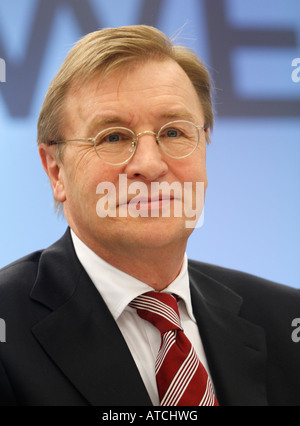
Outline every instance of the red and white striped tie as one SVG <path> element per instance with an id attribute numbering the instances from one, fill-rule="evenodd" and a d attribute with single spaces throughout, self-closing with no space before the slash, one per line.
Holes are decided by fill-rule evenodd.
<path id="1" fill-rule="evenodd" d="M 204 367 L 199 360 L 191 343 L 184 333 L 180 321 L 178 307 L 176 299 L 173 295 L 167 293 L 149 292 L 138 297 L 131 302 L 130 306 L 137 309 L 138 315 L 158 328 L 161 333 L 161 345 L 157 357 L 155 367 L 156 377 L 160 402 L 160 406 L 218 406 L 210 380 Z"/>

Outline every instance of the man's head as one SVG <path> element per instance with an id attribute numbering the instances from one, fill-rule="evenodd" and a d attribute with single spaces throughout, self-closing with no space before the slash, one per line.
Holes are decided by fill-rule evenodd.
<path id="1" fill-rule="evenodd" d="M 128 189 L 129 184 L 144 185 L 150 195 L 146 206 L 140 203 L 139 209 L 162 208 L 162 200 L 151 200 L 151 184 L 164 183 L 170 186 L 176 182 L 183 188 L 185 182 L 191 182 L 194 207 L 197 181 L 207 186 L 205 158 L 206 141 L 209 136 L 209 130 L 213 125 L 213 117 L 209 74 L 195 54 L 182 47 L 174 47 L 167 37 L 154 28 L 143 26 L 134 26 L 99 31 L 85 36 L 71 51 L 50 86 L 43 105 L 38 124 L 38 143 L 43 165 L 50 178 L 55 199 L 64 205 L 64 212 L 69 225 L 88 246 L 101 255 L 104 247 L 112 253 L 117 251 L 123 253 L 150 248 L 166 247 L 186 242 L 191 230 L 187 229 L 185 216 L 178 217 L 172 212 L 170 217 L 123 217 L 117 212 L 116 217 L 99 218 L 96 211 L 98 199 L 97 188 L 100 183 L 106 181 L 112 184 L 116 191 L 117 211 L 121 208 L 119 175 L 127 176 L 128 201 L 133 198 Z M 95 148 L 88 138 L 93 138 L 100 132 L 110 127 L 127 128 L 140 135 L 134 156 L 127 162 L 114 166 L 101 161 L 95 153 Z M 164 125 L 175 121 L 188 121 L 199 128 L 199 144 L 191 155 L 179 159 L 166 155 L 160 148 L 155 136 Z M 183 191 L 182 200 L 177 200 L 173 193 L 171 204 L 183 203 L 185 195 Z M 182 131 L 171 127 L 170 138 Z M 49 141 L 69 141 L 50 146 Z"/>

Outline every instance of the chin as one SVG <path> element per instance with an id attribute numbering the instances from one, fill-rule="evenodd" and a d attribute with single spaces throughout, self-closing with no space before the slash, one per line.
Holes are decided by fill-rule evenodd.
<path id="1" fill-rule="evenodd" d="M 146 248 L 157 248 L 187 240 L 192 230 L 186 228 L 185 224 L 182 220 L 166 218 L 137 218 L 131 224 L 127 223 L 126 229 L 123 235 L 134 243 Z"/>

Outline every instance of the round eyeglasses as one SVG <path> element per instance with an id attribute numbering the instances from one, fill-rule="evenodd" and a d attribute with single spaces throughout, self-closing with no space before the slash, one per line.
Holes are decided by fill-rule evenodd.
<path id="1" fill-rule="evenodd" d="M 155 137 L 157 143 L 163 152 L 168 156 L 175 159 L 182 159 L 187 157 L 195 151 L 200 141 L 200 131 L 206 131 L 205 126 L 198 126 L 189 121 L 183 120 L 177 120 L 166 124 L 156 133 L 152 131 L 146 131 L 136 134 L 130 129 L 123 127 L 113 127 L 100 131 L 94 138 L 80 139 L 73 139 L 54 141 L 47 143 L 50 145 L 76 141 L 87 141 L 93 143 L 97 156 L 105 163 L 111 165 L 122 165 L 126 163 L 132 158 L 136 151 L 139 137 L 147 134 Z"/>

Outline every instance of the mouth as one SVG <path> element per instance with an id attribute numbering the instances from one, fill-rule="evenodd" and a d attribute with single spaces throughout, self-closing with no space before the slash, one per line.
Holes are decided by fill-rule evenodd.
<path id="1" fill-rule="evenodd" d="M 137 204 L 136 205 L 137 210 L 153 210 L 162 209 L 170 204 L 171 201 L 174 201 L 174 197 L 161 195 L 162 196 L 143 198 L 137 198 L 139 199 L 132 201 Z"/>
<path id="2" fill-rule="evenodd" d="M 146 197 L 137 195 L 132 197 L 128 197 L 128 200 L 120 201 L 117 206 L 121 210 L 134 209 L 140 212 L 150 212 L 156 216 L 155 212 L 167 211 L 174 202 L 181 202 L 182 200 L 170 194 L 159 194 L 161 195 L 150 196 Z"/>
<path id="3" fill-rule="evenodd" d="M 127 196 L 129 197 L 123 200 L 119 200 L 119 203 L 116 205 L 120 207 L 124 205 L 135 204 L 148 205 L 162 203 L 168 201 L 179 200 L 179 198 L 175 198 L 175 197 L 169 194 L 165 195 L 161 194 L 163 195 L 156 196 L 152 196 L 146 197 L 138 195 L 132 196 Z"/>

